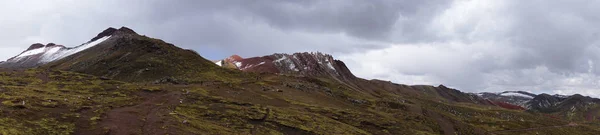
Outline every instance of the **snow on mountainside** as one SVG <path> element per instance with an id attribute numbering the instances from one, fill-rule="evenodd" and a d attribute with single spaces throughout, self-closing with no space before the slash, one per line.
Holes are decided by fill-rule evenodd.
<path id="1" fill-rule="evenodd" d="M 528 108 L 529 107 L 528 103 L 538 95 L 530 93 L 529 92 L 519 91 L 506 91 L 504 92 L 496 93 L 492 93 L 488 92 L 478 93 L 477 95 L 485 99 L 487 99 L 493 102 L 498 103 L 505 104 L 509 104 L 522 107 L 524 108 Z"/>
<path id="2" fill-rule="evenodd" d="M 106 36 L 94 41 L 86 43 L 76 47 L 72 48 L 68 48 L 52 46 L 45 46 L 45 47 L 27 51 L 17 56 L 12 60 L 14 60 L 18 61 L 28 56 L 35 55 L 40 55 L 41 53 L 41 63 L 46 63 L 63 58 L 82 51 L 89 48 L 94 46 L 110 38 L 110 36 Z"/>
<path id="3" fill-rule="evenodd" d="M 535 95 L 526 94 L 518 92 L 514 92 L 506 91 L 508 92 L 503 92 L 498 95 L 505 96 L 516 96 L 520 97 L 529 98 L 533 99 L 535 96 Z"/>
<path id="4" fill-rule="evenodd" d="M 134 31 L 126 27 L 122 27 L 118 29 L 112 27 L 103 31 L 89 41 L 81 45 L 74 47 L 69 48 L 61 45 L 57 45 L 52 43 L 45 45 L 37 43 L 30 46 L 29 48 L 18 55 L 9 59 L 5 63 L 0 63 L 0 67 L 7 68 L 30 68 L 40 66 L 45 64 L 63 59 L 78 53 L 96 46 L 106 41 L 115 37 L 121 37 L 125 35 L 138 35 Z"/>
<path id="5" fill-rule="evenodd" d="M 9 59 L 5 62 L 0 64 L 0 67 L 17 68 L 26 68 L 38 66 L 47 63 L 62 59 L 69 56 L 87 49 L 97 45 L 103 42 L 112 36 L 105 36 L 94 40 L 75 47 L 69 48 L 65 47 L 61 45 L 57 45 L 50 43 L 47 45 L 36 44 L 32 45 L 29 49 L 14 57 Z"/>

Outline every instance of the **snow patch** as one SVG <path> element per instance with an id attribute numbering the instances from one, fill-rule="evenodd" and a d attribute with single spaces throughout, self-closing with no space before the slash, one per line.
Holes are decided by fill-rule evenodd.
<path id="1" fill-rule="evenodd" d="M 53 48 L 51 51 L 47 51 L 47 52 L 43 54 L 41 62 L 44 63 L 46 63 L 61 59 L 77 53 L 85 50 L 95 46 L 105 41 L 111 37 L 112 36 L 106 36 L 104 37 L 103 37 L 94 41 L 83 44 L 74 48 L 70 48 L 65 50 L 61 50 L 60 47 L 58 50 Z"/>
<path id="2" fill-rule="evenodd" d="M 531 98 L 535 98 L 532 96 L 520 93 L 514 93 L 510 92 L 508 93 L 502 93 L 499 95 L 504 96 L 515 96 L 520 97 Z"/>
<path id="3" fill-rule="evenodd" d="M 243 70 L 244 70 L 252 67 L 256 65 L 249 64 L 251 65 L 247 65 L 246 67 L 240 69 Z"/>
<path id="4" fill-rule="evenodd" d="M 293 61 L 289 59 L 286 55 L 283 55 L 282 57 L 274 61 L 273 60 L 274 64 L 283 66 L 287 64 L 289 70 L 298 71 L 299 71 Z"/>
<path id="5" fill-rule="evenodd" d="M 222 60 L 215 63 L 215 64 L 219 66 L 222 66 L 222 62 L 224 62 Z"/>
<path id="6" fill-rule="evenodd" d="M 41 48 L 31 50 L 24 52 L 17 56 L 13 59 L 10 61 L 19 61 L 28 56 L 37 55 L 41 54 L 39 63 L 47 63 L 61 59 L 77 53 L 80 52 L 97 45 L 103 42 L 111 37 L 112 36 L 106 36 L 101 38 L 94 41 L 89 42 L 73 48 L 65 48 L 58 46 L 43 47 Z"/>
<path id="7" fill-rule="evenodd" d="M 242 62 L 235 62 L 233 63 L 237 66 L 235 67 L 241 68 L 242 64 Z"/>
<path id="8" fill-rule="evenodd" d="M 289 64 L 289 69 L 295 71 L 299 71 L 293 63 Z"/>
<path id="9" fill-rule="evenodd" d="M 283 55 L 285 56 L 283 56 L 280 58 L 274 61 L 275 62 L 280 62 L 287 59 L 287 56 Z"/>
<path id="10" fill-rule="evenodd" d="M 335 71 L 336 70 L 331 63 L 330 61 L 328 64 L 327 62 L 327 66 L 331 69 Z"/>
<path id="11" fill-rule="evenodd" d="M 21 54 L 16 57 L 23 57 L 33 55 L 39 54 L 45 52 L 45 49 L 47 48 L 43 47 L 41 48 L 39 48 L 31 50 L 24 52 Z"/>

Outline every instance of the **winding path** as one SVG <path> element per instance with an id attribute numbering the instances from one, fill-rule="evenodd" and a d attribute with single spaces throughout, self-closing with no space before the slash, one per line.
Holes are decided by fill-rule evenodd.
<path id="1" fill-rule="evenodd" d="M 100 125 L 108 129 L 108 133 L 118 135 L 141 134 L 145 135 L 148 134 L 165 134 L 168 132 L 162 128 L 165 125 L 167 125 L 165 116 L 170 112 L 173 107 L 177 105 L 180 101 L 181 93 L 175 92 L 159 92 L 157 93 L 149 93 L 141 94 L 145 101 L 139 104 L 132 106 L 114 109 L 109 111 L 107 115 L 106 119 L 101 121 Z"/>

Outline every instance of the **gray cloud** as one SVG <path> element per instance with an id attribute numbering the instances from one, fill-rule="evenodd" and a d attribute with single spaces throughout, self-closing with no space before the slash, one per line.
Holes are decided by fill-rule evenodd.
<path id="1" fill-rule="evenodd" d="M 348 63 L 352 71 L 361 77 L 386 79 L 405 84 L 444 84 L 468 91 L 488 91 L 521 90 L 552 93 L 571 94 L 576 92 L 593 95 L 600 89 L 598 62 L 600 64 L 599 29 L 595 25 L 600 23 L 599 2 L 582 0 L 534 1 L 507 0 L 503 1 L 483 0 L 368 0 L 254 0 L 182 0 L 174 1 L 152 0 L 135 0 L 125 1 L 117 0 L 77 1 L 73 0 L 55 1 L 17 1 L 9 0 L 0 2 L 0 42 L 0 58 L 6 59 L 19 53 L 33 43 L 38 42 L 46 43 L 51 42 L 72 46 L 85 42 L 107 27 L 129 26 L 139 33 L 159 38 L 185 48 L 193 49 L 209 59 L 218 59 L 233 54 L 249 57 L 281 52 L 320 51 L 334 54 Z"/>
<path id="2" fill-rule="evenodd" d="M 420 42 L 397 42 L 398 46 L 362 53 L 356 53 L 343 58 L 351 62 L 352 66 L 358 74 L 372 78 L 382 77 L 405 83 L 419 83 L 438 84 L 442 83 L 470 91 L 488 91 L 519 90 L 532 91 L 538 93 L 559 93 L 564 94 L 583 93 L 600 97 L 595 91 L 599 91 L 600 87 L 597 81 L 598 71 L 595 65 L 598 61 L 598 35 L 599 29 L 593 25 L 600 22 L 596 13 L 600 4 L 586 1 L 554 1 L 550 2 L 530 1 L 454 1 L 448 9 L 434 17 L 431 22 L 422 22 L 427 24 L 425 31 L 430 30 L 427 40 Z M 363 61 L 382 61 L 377 63 L 362 64 Z M 398 59 L 403 62 L 390 62 Z M 396 54 L 384 52 L 398 52 Z"/>

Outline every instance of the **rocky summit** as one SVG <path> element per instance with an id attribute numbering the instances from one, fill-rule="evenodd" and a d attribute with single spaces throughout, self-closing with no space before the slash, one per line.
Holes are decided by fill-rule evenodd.
<path id="1" fill-rule="evenodd" d="M 184 135 L 207 134 L 338 134 L 415 135 L 442 134 L 448 135 L 529 134 L 587 134 L 592 135 L 600 133 L 600 100 L 582 95 L 561 95 L 537 94 L 521 91 L 468 93 L 443 85 L 404 85 L 376 79 L 369 80 L 355 76 L 343 61 L 335 59 L 332 55 L 319 52 L 302 52 L 290 54 L 277 53 L 269 55 L 244 58 L 236 55 L 219 60 L 209 61 L 194 51 L 184 49 L 162 40 L 142 35 L 127 27 L 105 29 L 85 43 L 71 47 L 50 43 L 35 43 L 18 55 L 0 63 L 0 134 L 13 135 L 62 135 L 69 134 L 84 135 L 107 134 L 124 135 L 134 134 L 147 135 L 162 134 Z"/>

